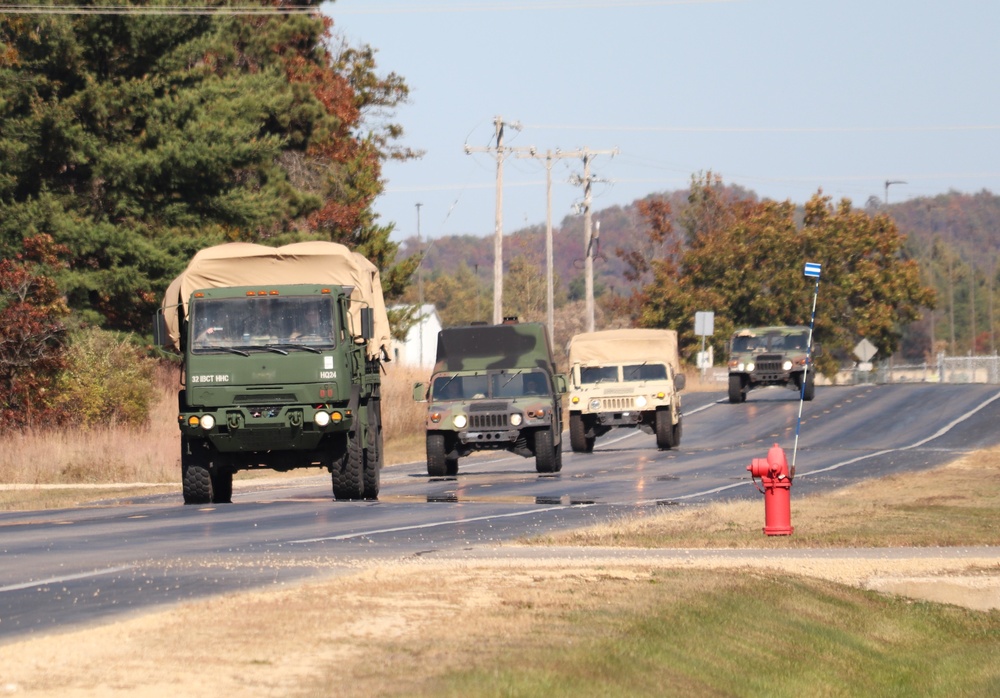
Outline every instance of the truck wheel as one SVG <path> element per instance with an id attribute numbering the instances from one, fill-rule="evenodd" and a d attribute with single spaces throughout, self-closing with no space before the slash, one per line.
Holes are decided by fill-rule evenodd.
<path id="1" fill-rule="evenodd" d="M 445 435 L 440 433 L 428 433 L 426 439 L 427 471 L 429 476 L 434 477 L 442 477 L 457 474 L 458 466 L 457 459 L 452 459 L 446 458 L 446 452 Z"/>
<path id="2" fill-rule="evenodd" d="M 535 449 L 536 471 L 539 473 L 546 473 L 557 472 L 557 462 L 556 447 L 554 443 L 554 439 L 553 428 L 549 427 L 535 432 Z"/>
<path id="3" fill-rule="evenodd" d="M 371 501 L 377 500 L 380 490 L 380 476 L 384 458 L 383 451 L 383 441 L 381 425 L 381 417 L 380 400 L 373 400 L 370 404 L 370 428 L 374 436 L 374 442 L 364 449 L 363 455 L 364 491 L 364 499 Z"/>
<path id="4" fill-rule="evenodd" d="M 804 389 L 802 392 L 802 399 L 806 401 L 812 401 L 815 394 L 815 373 L 811 370 L 807 375 Z M 801 386 L 801 377 L 799 382 Z"/>
<path id="5" fill-rule="evenodd" d="M 656 411 L 656 423 L 655 428 L 656 440 L 658 448 L 664 450 L 669 450 L 675 445 L 674 438 L 674 426 L 672 422 L 672 417 L 670 409 L 661 409 Z"/>
<path id="6" fill-rule="evenodd" d="M 673 447 L 676 447 L 680 445 L 682 433 L 682 420 L 679 416 L 677 423 L 673 427 Z"/>
<path id="7" fill-rule="evenodd" d="M 357 500 L 362 498 L 364 494 L 364 454 L 359 432 L 355 430 L 346 434 L 346 444 L 343 455 L 335 462 L 332 474 L 332 487 L 335 500 Z"/>
<path id="8" fill-rule="evenodd" d="M 729 388 L 728 390 L 729 402 L 734 404 L 744 402 L 746 398 L 746 394 L 743 388 L 743 383 L 741 375 L 729 375 Z"/>
<path id="9" fill-rule="evenodd" d="M 589 453 L 593 451 L 595 437 L 586 437 L 586 425 L 582 415 L 571 412 L 570 419 L 570 439 L 571 447 L 574 452 Z"/>
<path id="10" fill-rule="evenodd" d="M 211 470 L 211 478 L 212 492 L 211 499 L 213 503 L 232 503 L 233 473 L 231 469 L 225 465 L 216 463 Z"/>
<path id="11" fill-rule="evenodd" d="M 212 480 L 209 469 L 210 462 L 208 456 L 207 444 L 202 440 L 190 439 L 182 435 L 181 447 L 182 484 L 184 503 L 194 505 L 206 504 L 211 502 L 213 497 L 212 486 Z"/>

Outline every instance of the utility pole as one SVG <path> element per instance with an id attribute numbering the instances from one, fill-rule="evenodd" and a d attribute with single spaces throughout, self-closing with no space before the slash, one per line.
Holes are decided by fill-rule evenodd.
<path id="1" fill-rule="evenodd" d="M 551 170 L 553 160 L 572 157 L 579 157 L 579 153 L 563 153 L 558 149 L 554 152 L 548 149 L 544 156 L 537 154 L 533 149 L 529 152 L 524 154 L 518 154 L 518 158 L 544 159 L 546 168 L 546 279 L 547 287 L 546 310 L 547 324 L 550 340 L 554 340 L 554 300 L 553 253 L 552 206 L 552 187 Z"/>
<path id="2" fill-rule="evenodd" d="M 424 339 L 423 335 L 424 323 L 424 318 L 421 316 L 424 303 L 424 295 L 422 275 L 423 255 L 424 251 L 422 241 L 420 225 L 420 209 L 423 203 L 416 203 L 417 240 L 419 261 L 417 269 L 418 293 L 418 319 L 419 365 L 423 370 L 424 364 Z"/>
<path id="3" fill-rule="evenodd" d="M 509 126 L 517 130 L 521 129 L 520 123 L 516 122 L 506 123 L 500 115 L 494 118 L 496 147 L 477 147 L 465 146 L 466 155 L 475 152 L 495 152 L 497 161 L 496 191 L 495 231 L 494 254 L 494 305 L 493 320 L 494 324 L 502 323 L 503 259 L 502 251 L 503 245 L 503 223 L 502 219 L 503 181 L 503 162 L 506 155 L 510 152 L 534 150 L 534 148 L 505 148 L 503 144 L 504 127 Z"/>
<path id="4" fill-rule="evenodd" d="M 591 205 L 591 187 L 594 180 L 590 173 L 590 163 L 594 156 L 601 154 L 610 154 L 612 157 L 618 153 L 618 149 L 606 150 L 591 150 L 587 147 L 577 152 L 578 156 L 582 157 L 584 165 L 584 174 L 582 178 L 576 177 L 574 183 L 584 185 L 584 201 L 585 275 L 587 332 L 593 332 L 595 328 L 595 318 L 593 276 L 593 270 L 594 240 L 592 232 Z"/>
<path id="5" fill-rule="evenodd" d="M 884 184 L 885 186 L 884 204 L 888 206 L 888 197 L 889 189 L 890 185 L 897 184 L 907 184 L 907 181 L 897 180 L 886 180 Z"/>

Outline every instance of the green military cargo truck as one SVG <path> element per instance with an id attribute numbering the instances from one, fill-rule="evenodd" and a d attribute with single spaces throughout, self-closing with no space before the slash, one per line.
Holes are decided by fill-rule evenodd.
<path id="1" fill-rule="evenodd" d="M 557 473 L 562 469 L 561 438 L 562 429 L 561 397 L 566 391 L 566 377 L 556 373 L 546 328 L 540 323 L 507 323 L 499 325 L 477 325 L 444 329 L 439 332 L 435 365 L 429 382 L 414 385 L 414 400 L 428 401 L 426 421 L 427 472 L 432 476 L 457 475 L 459 459 L 479 450 L 506 450 L 525 457 L 534 457 L 537 473 Z"/>
<path id="2" fill-rule="evenodd" d="M 772 326 L 740 329 L 733 334 L 728 344 L 729 389 L 728 394 L 730 403 L 745 402 L 748 391 L 767 386 L 784 386 L 800 392 L 804 400 L 811 401 L 815 393 L 815 371 L 811 364 L 808 345 L 810 328 L 806 326 Z M 819 354 L 818 346 L 813 349 L 813 354 Z"/>
<path id="3" fill-rule="evenodd" d="M 245 243 L 231 243 L 201 250 L 169 286 L 153 326 L 158 344 L 183 355 L 183 370 L 178 399 L 178 424 L 181 434 L 181 479 L 185 505 L 231 502 L 233 477 L 237 471 L 262 468 L 284 471 L 307 467 L 328 468 L 336 500 L 378 499 L 383 458 L 380 379 L 381 361 L 388 356 L 389 328 L 377 269 L 367 260 L 340 244 L 316 241 L 275 248 Z"/>
<path id="4" fill-rule="evenodd" d="M 656 437 L 657 446 L 662 449 L 669 449 L 679 445 L 682 431 L 680 391 L 685 387 L 685 377 L 680 371 L 677 331 L 661 329 L 617 329 L 578 334 L 570 340 L 568 352 L 570 368 L 569 425 L 571 446 L 574 452 L 592 452 L 596 438 L 615 428 L 637 428 Z"/>

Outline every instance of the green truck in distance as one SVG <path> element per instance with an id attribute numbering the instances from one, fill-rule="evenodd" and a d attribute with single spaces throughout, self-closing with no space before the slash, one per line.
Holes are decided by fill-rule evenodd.
<path id="1" fill-rule="evenodd" d="M 178 395 L 178 424 L 181 434 L 181 480 L 185 504 L 230 503 L 234 472 L 265 468 L 283 471 L 305 467 L 323 467 L 331 472 L 333 496 L 339 500 L 378 499 L 383 458 L 380 369 L 389 345 L 389 328 L 377 267 L 341 244 L 315 241 L 274 248 L 248 243 L 231 243 L 203 249 L 193 257 L 185 271 L 170 284 L 153 324 L 157 344 L 183 355 L 182 385 Z"/>
<path id="2" fill-rule="evenodd" d="M 772 326 L 768 327 L 746 328 L 735 331 L 728 344 L 729 391 L 729 403 L 745 402 L 748 390 L 774 385 L 788 387 L 799 391 L 805 401 L 812 401 L 815 393 L 815 369 L 809 362 L 808 344 L 810 328 L 806 326 Z M 819 347 L 814 345 L 813 354 L 819 354 Z M 803 390 L 803 376 L 806 383 Z"/>
<path id="3" fill-rule="evenodd" d="M 571 374 L 571 390 L 569 400 L 571 446 L 574 452 L 592 452 L 596 438 L 615 428 L 638 428 L 655 436 L 658 448 L 669 449 L 679 445 L 682 431 L 680 391 L 685 387 L 685 376 L 680 372 L 677 331 L 660 329 L 617 329 L 578 334 L 570 340 L 568 352 Z"/>
<path id="4" fill-rule="evenodd" d="M 556 373 L 546 328 L 540 323 L 506 323 L 498 325 L 476 325 L 444 329 L 439 332 L 435 365 L 429 383 L 416 383 L 413 392 L 414 400 L 428 402 L 426 421 L 427 472 L 431 476 L 457 475 L 459 459 L 479 450 L 506 450 L 525 457 L 534 457 L 537 473 L 555 473 L 562 469 L 561 440 L 561 395 L 566 392 L 566 377 Z"/>

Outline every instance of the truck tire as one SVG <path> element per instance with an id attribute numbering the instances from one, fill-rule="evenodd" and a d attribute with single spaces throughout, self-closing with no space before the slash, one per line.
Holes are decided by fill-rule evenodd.
<path id="1" fill-rule="evenodd" d="M 364 451 L 359 431 L 355 430 L 346 434 L 346 443 L 343 455 L 335 462 L 332 472 L 332 487 L 335 500 L 360 500 L 364 494 Z"/>
<path id="2" fill-rule="evenodd" d="M 209 468 L 210 462 L 208 455 L 207 445 L 203 440 L 191 439 L 182 435 L 181 443 L 182 488 L 185 505 L 198 505 L 211 503 L 213 496 L 212 480 Z"/>
<path id="3" fill-rule="evenodd" d="M 815 374 L 813 371 L 809 371 L 806 378 L 804 389 L 802 392 L 802 399 L 805 401 L 812 401 L 815 394 Z M 801 377 L 799 382 L 801 386 Z"/>
<path id="4" fill-rule="evenodd" d="M 741 375 L 730 375 L 728 392 L 729 402 L 734 404 L 744 402 L 746 398 L 746 394 L 743 388 L 743 383 Z"/>
<path id="5" fill-rule="evenodd" d="M 677 447 L 681 444 L 682 428 L 682 420 L 679 416 L 677 423 L 673 427 L 673 447 Z"/>
<path id="6" fill-rule="evenodd" d="M 447 452 L 444 433 L 428 433 L 426 439 L 427 471 L 430 477 L 443 477 L 457 474 L 458 464 L 456 459 L 450 459 L 445 456 Z"/>
<path id="7" fill-rule="evenodd" d="M 571 447 L 574 452 L 589 453 L 593 451 L 595 437 L 587 437 L 586 432 L 586 425 L 584 421 L 583 416 L 577 413 L 571 413 L 570 418 L 570 441 Z"/>
<path id="8" fill-rule="evenodd" d="M 669 450 L 675 445 L 674 438 L 674 426 L 672 422 L 672 415 L 670 409 L 660 409 L 656 411 L 655 428 L 656 440 L 658 448 L 662 450 Z"/>
<path id="9" fill-rule="evenodd" d="M 212 490 L 211 499 L 212 503 L 232 503 L 233 476 L 233 471 L 227 466 L 216 462 L 211 469 L 211 480 Z"/>
<path id="10" fill-rule="evenodd" d="M 371 401 L 369 405 L 370 432 L 372 436 L 368 447 L 364 449 L 363 456 L 364 500 L 377 501 L 380 490 L 380 477 L 384 459 L 383 452 L 383 439 L 382 434 L 380 400 L 376 399 Z"/>
<path id="11" fill-rule="evenodd" d="M 557 447 L 554 442 L 554 431 L 552 427 L 535 431 L 534 443 L 535 449 L 536 472 L 541 473 L 550 473 L 558 471 Z"/>

